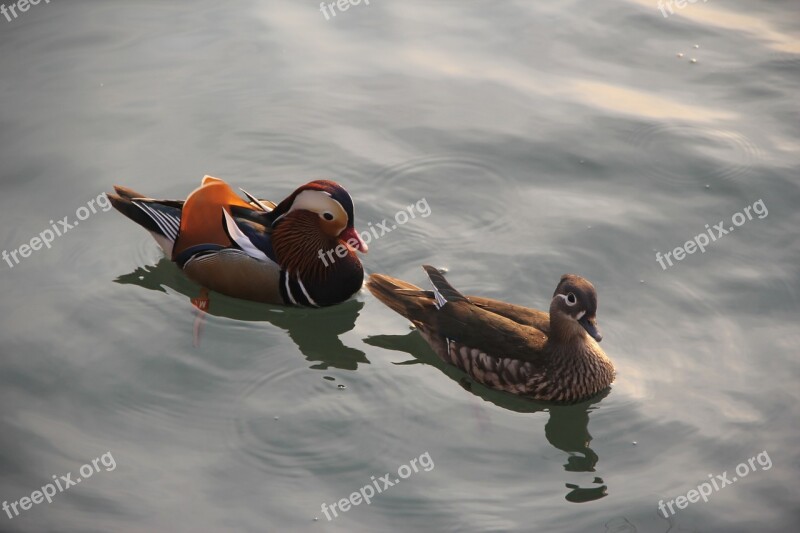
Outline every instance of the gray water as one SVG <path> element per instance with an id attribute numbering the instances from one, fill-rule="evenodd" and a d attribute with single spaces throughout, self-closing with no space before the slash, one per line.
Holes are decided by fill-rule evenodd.
<path id="1" fill-rule="evenodd" d="M 86 479 L 23 511 L 0 511 L 1 531 L 298 531 L 787 532 L 800 526 L 798 428 L 799 174 L 800 6 L 793 1 L 753 2 L 712 0 L 659 10 L 656 0 L 593 2 L 371 0 L 325 18 L 317 1 L 53 1 L 30 6 L 10 21 L 0 14 L 1 153 L 0 249 L 18 254 L 0 262 L 2 358 L 0 362 L 0 500 L 14 503 L 88 463 Z M 211 295 L 211 311 L 195 345 L 193 298 L 200 294 L 139 227 L 95 199 L 118 183 L 156 197 L 184 198 L 206 173 L 277 201 L 310 179 L 331 178 L 345 185 L 356 201 L 356 227 L 365 230 L 424 198 L 431 210 L 371 242 L 364 267 L 424 285 L 422 262 L 449 269 L 449 280 L 462 291 L 544 308 L 563 272 L 590 278 L 598 290 L 603 344 L 619 375 L 608 395 L 577 406 L 552 407 L 488 390 L 442 364 L 404 320 L 364 292 L 348 303 L 325 310 L 284 309 Z M 424 468 L 329 521 L 322 510 L 390 472 L 390 479 L 413 459 Z M 732 482 L 702 499 L 665 513 L 658 508 L 720 475 Z M 64 218 L 77 224 L 47 246 L 30 242 Z M 677 261 L 674 249 L 709 233 L 717 240 Z"/>

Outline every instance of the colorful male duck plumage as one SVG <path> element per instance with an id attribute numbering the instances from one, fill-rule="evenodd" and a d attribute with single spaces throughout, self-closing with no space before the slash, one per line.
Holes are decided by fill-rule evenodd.
<path id="1" fill-rule="evenodd" d="M 279 204 L 257 199 L 243 190 L 249 201 L 244 201 L 222 180 L 207 175 L 185 201 L 151 199 L 124 187 L 115 187 L 116 193 L 108 195 L 115 208 L 150 232 L 167 256 L 181 268 L 189 278 L 206 288 L 234 297 L 268 303 L 317 307 L 332 305 L 345 301 L 358 291 L 363 284 L 364 272 L 356 251 L 367 253 L 367 247 L 354 227 L 354 209 L 351 197 L 343 187 L 333 181 L 317 180 L 300 187 Z M 324 261 L 327 252 L 338 249 L 334 261 Z"/>
<path id="2" fill-rule="evenodd" d="M 575 402 L 590 398 L 609 387 L 616 375 L 613 365 L 598 343 L 602 338 L 596 327 L 597 296 L 593 285 L 582 277 L 569 274 L 562 277 L 553 295 L 549 313 L 484 298 L 466 297 L 451 286 L 439 271 L 426 264 L 425 269 L 434 287 L 433 291 L 426 291 L 404 281 L 378 274 L 371 275 L 366 286 L 380 301 L 412 322 L 441 359 L 460 368 L 477 381 L 495 389 L 532 397 L 538 400 L 560 402 Z"/>

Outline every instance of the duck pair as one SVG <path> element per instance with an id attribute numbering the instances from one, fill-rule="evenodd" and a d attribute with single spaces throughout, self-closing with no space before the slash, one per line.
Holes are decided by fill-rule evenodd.
<path id="1" fill-rule="evenodd" d="M 274 304 L 320 307 L 344 302 L 361 289 L 365 275 L 358 253 L 367 253 L 368 247 L 355 228 L 353 199 L 341 185 L 329 180 L 316 180 L 301 186 L 279 204 L 259 199 L 243 190 L 245 201 L 226 182 L 208 175 L 185 200 L 156 200 L 119 185 L 108 197 L 115 208 L 150 232 L 165 254 L 194 281 L 206 289 L 239 298 Z M 435 267 L 423 266 L 434 288 L 430 292 L 406 282 L 380 274 L 371 274 L 366 287 L 382 302 L 412 322 L 441 359 L 460 368 L 477 381 L 489 387 L 546 401 L 573 402 L 586 399 L 606 389 L 614 379 L 614 366 L 597 343 L 602 339 L 596 325 L 597 295 L 591 283 L 577 275 L 563 275 L 552 297 L 549 313 L 486 298 L 461 295 Z"/>

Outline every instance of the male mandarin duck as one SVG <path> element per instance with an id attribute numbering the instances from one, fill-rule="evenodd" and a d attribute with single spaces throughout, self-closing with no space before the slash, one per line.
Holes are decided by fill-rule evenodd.
<path id="1" fill-rule="evenodd" d="M 364 272 L 356 251 L 366 253 L 368 248 L 354 227 L 354 208 L 352 198 L 342 186 L 332 181 L 316 180 L 301 186 L 279 204 L 257 199 L 245 191 L 249 201 L 244 201 L 222 179 L 206 176 L 185 201 L 151 199 L 124 187 L 115 186 L 116 194 L 107 194 L 116 209 L 149 231 L 163 250 L 190 278 L 205 288 L 234 297 L 268 303 L 317 307 L 333 305 L 346 300 L 362 288 Z"/>
<path id="2" fill-rule="evenodd" d="M 426 264 L 424 268 L 433 285 L 433 291 L 426 291 L 404 281 L 379 274 L 371 275 L 366 286 L 380 301 L 412 322 L 441 359 L 460 368 L 478 382 L 495 389 L 531 397 L 538 400 L 571 403 L 590 398 L 608 388 L 616 376 L 613 364 L 597 343 L 602 339 L 596 325 L 597 296 L 593 284 L 580 276 L 569 274 L 563 276 L 555 290 L 548 313 L 484 298 L 466 297 L 451 286 L 440 272 Z"/>

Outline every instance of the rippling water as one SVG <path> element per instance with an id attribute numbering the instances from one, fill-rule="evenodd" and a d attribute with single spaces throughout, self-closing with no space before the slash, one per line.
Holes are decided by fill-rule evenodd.
<path id="1" fill-rule="evenodd" d="M 200 295 L 146 234 L 115 212 L 98 209 L 43 249 L 0 262 L 3 355 L 0 376 L 0 501 L 15 502 L 109 451 L 117 464 L 10 519 L 0 511 L 0 531 L 591 531 L 620 533 L 682 531 L 796 531 L 800 520 L 797 446 L 800 247 L 798 240 L 800 8 L 796 2 L 710 1 L 660 9 L 656 0 L 534 2 L 371 0 L 325 18 L 317 1 L 75 2 L 33 4 L 10 20 L 0 15 L 2 249 L 11 252 L 63 219 L 84 215 L 91 200 L 117 182 L 158 197 L 182 198 L 208 173 L 275 201 L 309 179 L 328 177 L 344 183 L 355 199 L 357 227 L 365 229 L 424 199 L 431 214 L 414 218 L 371 243 L 365 268 L 423 284 L 422 262 L 436 264 L 463 291 L 543 308 L 563 272 L 581 273 L 598 287 L 604 348 L 617 365 L 618 378 L 608 395 L 575 406 L 548 406 L 485 389 L 438 361 L 416 332 L 365 292 L 340 307 L 314 311 L 278 308 L 212 295 L 210 314 L 200 329 L 189 300 Z M 322 509 L 427 452 L 432 465 L 328 522 Z M 657 507 L 764 453 L 772 462 L 667 518 Z M 664 270 L 656 259 L 723 221 L 722 229 L 760 200 L 766 211 Z"/>

